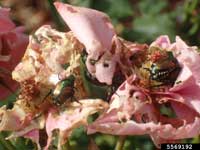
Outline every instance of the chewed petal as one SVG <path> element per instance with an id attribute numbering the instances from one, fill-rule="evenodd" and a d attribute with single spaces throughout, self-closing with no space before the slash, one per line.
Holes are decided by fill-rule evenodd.
<path id="1" fill-rule="evenodd" d="M 115 71 L 115 69 L 117 61 L 116 57 L 108 54 L 109 53 L 105 53 L 101 58 L 95 65 L 96 69 L 95 77 L 96 75 L 96 77 L 99 81 L 99 82 L 108 84 L 109 85 L 113 84 L 112 83 L 112 79 L 114 75 Z"/>
<path id="2" fill-rule="evenodd" d="M 29 60 L 24 60 L 22 64 L 22 62 L 18 64 L 14 71 L 13 70 L 12 75 L 13 79 L 19 82 L 21 82 L 32 77 L 36 75 L 36 68 L 34 66 L 32 59 L 27 59 Z"/>
<path id="3" fill-rule="evenodd" d="M 59 129 L 60 143 L 59 142 L 60 145 L 64 144 L 65 140 L 69 137 L 73 129 L 78 127 L 82 125 L 87 125 L 87 117 L 92 114 L 98 111 L 101 111 L 107 108 L 108 107 L 107 103 L 99 99 L 86 99 L 84 100 L 80 100 L 79 103 L 75 102 L 69 104 L 64 112 L 58 112 L 57 110 L 51 109 L 48 114 L 46 122 L 46 129 L 48 137 L 48 140 L 47 145 L 45 149 L 48 149 L 52 139 L 52 131 L 56 129 Z"/>
<path id="4" fill-rule="evenodd" d="M 44 127 L 45 122 L 45 118 L 44 116 L 40 116 L 38 117 L 33 119 L 28 126 L 25 127 L 12 133 L 9 137 L 6 138 L 9 139 L 20 137 L 23 137 L 31 139 L 33 142 L 37 144 L 38 150 L 42 149 L 41 148 L 39 142 L 39 129 L 43 129 Z"/>
<path id="5" fill-rule="evenodd" d="M 5 138 L 7 139 L 11 139 L 14 138 L 14 139 L 18 137 L 24 137 L 30 139 L 35 143 L 36 143 L 38 150 L 41 150 L 41 147 L 39 143 L 39 129 L 32 129 L 34 130 L 24 131 L 23 130 L 21 131 L 12 133 L 9 137 Z"/>
<path id="6" fill-rule="evenodd" d="M 196 84 L 192 81 L 194 81 L 193 75 L 189 68 L 185 65 L 183 65 L 181 71 L 178 76 L 173 87 L 169 89 L 171 90 L 169 91 L 174 91 L 172 92 L 177 91 L 183 89 L 188 86 L 193 85 L 191 84 Z"/>
<path id="7" fill-rule="evenodd" d="M 190 47 L 178 36 L 176 36 L 176 46 L 177 50 L 180 50 L 181 51 L 186 49 Z"/>
<path id="8" fill-rule="evenodd" d="M 26 114 L 24 110 L 18 106 L 16 105 L 13 109 L 9 110 L 7 110 L 5 106 L 1 107 L 0 112 L 0 118 L 1 116 L 0 123 L 0 131 L 14 131 L 18 130 L 23 127 L 23 121 L 25 120 L 26 116 Z"/>
<path id="9" fill-rule="evenodd" d="M 158 138 L 157 140 L 161 138 L 167 140 L 175 140 L 180 139 L 191 138 L 200 134 L 200 118 L 194 118 L 196 119 L 192 122 L 187 124 L 185 124 L 177 128 L 172 126 L 171 124 L 165 124 L 152 122 L 142 123 L 138 123 L 132 120 L 127 120 L 129 121 L 119 123 L 119 121 L 109 121 L 101 123 L 99 122 L 90 125 L 88 129 L 88 134 L 93 134 L 91 133 L 99 132 L 107 134 L 120 135 L 140 135 L 149 134 L 149 135 L 153 134 L 157 136 Z M 153 141 L 157 144 L 158 141 Z"/>
<path id="10" fill-rule="evenodd" d="M 116 122 L 109 122 L 102 124 L 94 124 L 90 126 L 89 126 L 88 130 L 88 134 L 94 133 L 94 131 L 108 134 L 119 135 L 140 135 L 149 134 L 155 131 L 160 129 L 160 125 L 158 125 L 152 122 L 146 123 L 145 124 L 143 123 L 140 124 L 133 121 L 128 121 L 126 122 L 121 124 Z"/>
<path id="11" fill-rule="evenodd" d="M 191 77 L 189 78 L 179 85 L 176 86 L 170 89 L 169 96 L 173 97 L 175 100 L 179 101 L 192 108 L 197 112 L 200 114 L 200 95 L 199 90 L 200 92 L 200 87 L 198 83 L 197 85 L 195 78 L 193 76 L 189 76 Z"/>
<path id="12" fill-rule="evenodd" d="M 149 120 L 150 118 L 154 120 L 150 114 L 151 110 L 152 112 L 153 110 L 149 104 L 147 107 L 146 101 L 146 97 L 141 89 L 131 84 L 136 78 L 134 76 L 130 76 L 118 89 L 116 92 L 112 97 L 111 103 L 109 109 L 98 118 L 95 122 L 90 125 L 88 129 L 88 133 L 90 133 L 94 132 L 94 130 L 105 133 L 111 133 L 121 134 L 121 133 L 125 135 L 127 133 L 123 133 L 122 129 L 124 124 L 126 126 L 125 122 L 130 123 L 132 123 L 130 119 L 132 115 L 137 113 L 141 114 L 145 114 L 148 113 L 149 115 Z M 144 126 L 142 130 L 144 131 L 146 127 Z M 136 129 L 136 131 L 140 132 L 140 131 Z M 115 131 L 115 127 L 117 128 Z"/>
<path id="13" fill-rule="evenodd" d="M 24 135 L 25 138 L 29 138 L 30 139 L 35 143 L 36 143 L 37 147 L 38 150 L 41 150 L 41 147 L 39 143 L 39 130 L 37 129 L 33 129 L 35 130 L 32 130 Z"/>
<path id="14" fill-rule="evenodd" d="M 197 47 L 191 47 L 187 46 L 185 42 L 179 37 L 176 37 L 176 48 L 178 52 L 179 55 L 177 57 L 178 61 L 181 63 L 186 65 L 191 71 L 193 75 L 196 79 L 196 82 L 199 83 L 200 81 L 200 66 L 196 64 L 200 64 L 200 57 L 198 53 L 197 52 Z"/>
<path id="15" fill-rule="evenodd" d="M 194 122 L 187 124 L 184 125 L 178 128 L 175 128 L 168 124 L 164 125 L 163 124 L 163 129 L 159 131 L 159 135 L 161 138 L 168 139 L 174 139 L 174 140 L 178 139 L 191 138 L 196 136 L 200 134 L 200 118 L 198 118 L 196 117 L 194 121 Z"/>
<path id="16" fill-rule="evenodd" d="M 133 84 L 135 79 L 137 79 L 132 76 L 120 86 L 116 92 L 113 96 L 109 109 L 104 113 L 94 122 L 88 126 L 87 134 L 92 134 L 96 132 L 99 132 L 107 134 L 122 135 L 141 135 L 148 134 L 152 137 L 155 144 L 157 145 L 163 142 L 180 139 L 189 138 L 196 136 L 200 133 L 200 120 L 197 107 L 199 107 L 198 101 L 199 93 L 198 85 L 194 81 L 196 80 L 191 81 L 190 76 L 188 80 L 191 85 L 187 87 L 192 88 L 192 91 L 188 89 L 184 88 L 180 90 L 179 96 L 176 90 L 176 93 L 170 92 L 162 94 L 158 92 L 159 98 L 165 97 L 165 96 L 169 98 L 169 102 L 174 110 L 176 117 L 172 118 L 164 116 L 159 110 L 159 107 L 151 103 L 147 103 L 147 99 L 148 97 L 142 89 L 137 87 Z M 155 97 L 152 101 L 156 102 Z M 181 90 L 185 90 L 181 94 Z M 194 106 L 194 101 L 197 106 Z"/>
<path id="17" fill-rule="evenodd" d="M 163 35 L 159 37 L 150 45 L 150 47 L 153 46 L 160 47 L 164 49 L 166 49 L 170 47 L 170 41 L 168 36 L 167 35 Z"/>
<path id="18" fill-rule="evenodd" d="M 171 103 L 170 103 L 172 107 L 175 112 L 175 113 L 178 118 L 186 121 L 186 123 L 190 123 L 194 122 L 195 116 L 199 116 L 198 112 L 197 112 L 193 109 L 186 105 L 178 102 L 171 101 Z"/>
<path id="19" fill-rule="evenodd" d="M 97 55 L 103 52 L 111 49 L 112 38 L 115 34 L 112 26 L 108 16 L 105 14 L 101 12 L 94 10 L 86 8 L 77 7 L 66 4 L 65 4 L 57 2 L 54 3 L 58 11 L 63 18 L 64 20 L 77 37 L 80 42 L 83 43 L 86 48 L 86 50 L 88 54 L 92 54 L 96 53 Z"/>
<path id="20" fill-rule="evenodd" d="M 57 82 L 52 81 L 52 76 L 57 75 L 61 73 L 63 74 L 63 78 L 66 78 L 71 72 L 79 67 L 80 50 L 82 50 L 83 46 L 74 36 L 71 32 L 66 33 L 64 32 L 60 32 L 54 29 L 47 25 L 44 25 L 37 30 L 34 35 L 30 36 L 30 41 L 25 54 L 22 60 L 15 69 L 12 74 L 13 78 L 19 82 L 25 81 L 30 78 L 34 78 L 35 82 L 40 82 L 46 84 L 52 84 Z M 67 65 L 69 63 L 69 67 L 65 70 L 63 66 Z"/>

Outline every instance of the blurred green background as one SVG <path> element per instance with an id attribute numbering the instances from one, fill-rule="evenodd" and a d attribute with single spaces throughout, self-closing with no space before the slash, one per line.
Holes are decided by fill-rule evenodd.
<path id="1" fill-rule="evenodd" d="M 163 34 L 167 34 L 174 41 L 175 35 L 179 35 L 191 45 L 200 45 L 200 2 L 199 0 L 39 0 L 1 0 L 0 3 L 2 6 L 6 6 L 11 8 L 12 16 L 14 20 L 18 23 L 26 26 L 28 32 L 34 32 L 37 28 L 43 24 L 50 24 L 58 29 L 63 30 L 67 30 L 66 26 L 63 26 L 63 23 L 59 21 L 50 3 L 56 1 L 60 1 L 78 6 L 82 6 L 95 9 L 102 11 L 106 13 L 110 16 L 118 34 L 128 40 L 140 42 L 145 42 L 149 43 L 153 41 L 158 36 Z"/>
<path id="2" fill-rule="evenodd" d="M 131 41 L 150 44 L 157 37 L 164 34 L 168 35 L 173 42 L 177 34 L 190 45 L 200 45 L 200 0 L 59 0 L 74 5 L 87 7 L 103 11 L 109 15 L 115 27 L 117 33 L 124 38 Z M 54 0 L 1 0 L 0 5 L 4 7 L 11 7 L 11 16 L 16 23 L 20 25 L 25 25 L 28 34 L 34 32 L 39 27 L 44 24 L 50 24 L 54 27 L 62 31 L 67 31 L 68 29 L 56 12 L 56 11 L 52 4 L 53 4 Z M 87 136 L 82 127 L 75 130 L 70 140 L 70 144 L 74 150 L 86 150 L 89 143 L 90 138 L 94 139 L 100 150 L 113 150 L 115 146 L 118 137 L 116 137 L 109 135 L 96 134 L 91 136 Z M 152 142 L 148 136 L 128 136 L 125 141 L 124 150 L 154 150 L 155 148 Z M 7 149 L 13 149 L 12 145 L 18 145 L 20 150 L 27 149 L 34 149 L 32 144 L 23 138 L 21 138 L 16 141 L 10 141 L 11 147 L 2 147 L 0 141 L 0 150 Z M 12 97 L 0 102 L 0 105 L 6 104 L 15 98 Z M 185 140 L 185 142 L 199 142 L 199 138 L 193 138 L 195 139 Z M 7 133 L 0 134 L 0 139 L 4 138 Z"/>

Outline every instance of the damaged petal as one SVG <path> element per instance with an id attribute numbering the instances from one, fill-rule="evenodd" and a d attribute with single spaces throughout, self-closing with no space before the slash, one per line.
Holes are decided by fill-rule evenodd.
<path id="1" fill-rule="evenodd" d="M 16 105 L 11 109 L 9 109 L 7 110 L 5 106 L 1 107 L 0 110 L 0 131 L 15 131 L 21 129 L 23 126 L 23 121 L 24 121 L 26 117 L 26 113 L 25 112 L 20 106 Z"/>
<path id="2" fill-rule="evenodd" d="M 52 139 L 52 134 L 53 130 L 59 129 L 59 131 L 60 141 L 63 143 L 58 143 L 62 145 L 67 139 L 70 136 L 73 129 L 81 126 L 82 125 L 87 125 L 87 117 L 90 115 L 99 111 L 101 111 L 105 110 L 108 106 L 108 104 L 102 100 L 98 99 L 86 99 L 84 100 L 79 100 L 79 102 L 73 102 L 67 105 L 65 110 L 63 111 L 59 111 L 52 109 L 49 111 L 46 122 L 46 131 L 48 136 L 48 140 L 47 145 L 45 148 L 46 150 L 49 147 Z"/>
<path id="3" fill-rule="evenodd" d="M 56 7 L 59 13 L 63 18 L 64 20 L 73 32 L 81 43 L 83 43 L 86 48 L 86 50 L 88 54 L 92 54 L 96 53 L 97 55 L 102 53 L 103 52 L 111 49 L 111 44 L 112 38 L 115 34 L 112 27 L 111 22 L 104 18 L 108 18 L 109 17 L 105 14 L 101 12 L 95 10 L 73 6 L 66 4 L 65 4 L 58 2 L 53 3 Z M 72 8 L 73 9 L 75 13 L 71 13 Z M 77 21 L 79 24 L 79 26 L 77 26 Z"/>

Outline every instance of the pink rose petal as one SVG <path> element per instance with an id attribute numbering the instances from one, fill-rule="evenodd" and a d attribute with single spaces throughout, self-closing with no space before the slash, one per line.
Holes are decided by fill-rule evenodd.
<path id="1" fill-rule="evenodd" d="M 165 35 L 158 37 L 150 46 L 150 47 L 153 46 L 159 47 L 163 49 L 165 49 L 169 48 L 170 44 L 170 41 L 168 36 L 166 35 Z"/>
<path id="2" fill-rule="evenodd" d="M 93 55 L 95 54 L 97 58 L 103 52 L 104 52 L 111 49 L 111 45 L 112 37 L 113 37 L 115 33 L 114 34 L 113 28 L 110 21 L 109 22 L 109 17 L 105 14 L 101 12 L 94 10 L 86 8 L 78 7 L 65 4 L 58 2 L 54 3 L 59 13 L 67 24 L 77 37 L 79 41 L 83 43 L 86 48 L 86 50 L 89 54 Z"/>
<path id="3" fill-rule="evenodd" d="M 107 52 L 111 50 L 111 47 L 113 43 L 113 38 L 115 35 L 115 31 L 114 33 L 113 27 L 107 15 L 101 12 L 94 10 L 86 8 L 77 7 L 66 4 L 60 3 L 61 2 L 56 2 L 54 3 L 59 13 L 75 35 L 78 39 L 85 47 L 88 54 L 87 60 L 86 61 L 86 65 L 89 72 L 99 80 L 99 82 L 110 84 L 112 83 L 112 79 L 115 71 L 116 61 L 117 60 L 112 59 L 108 59 L 110 65 L 107 68 L 102 66 L 105 60 L 104 57 L 99 60 L 99 57 L 103 55 Z M 97 65 L 93 65 L 89 62 L 92 60 L 97 61 Z M 106 72 L 103 75 L 102 72 Z"/>
<path id="4" fill-rule="evenodd" d="M 98 111 L 103 110 L 107 107 L 107 103 L 99 99 L 89 100 L 91 99 L 87 99 L 85 100 L 80 100 L 79 103 L 75 102 L 71 103 L 68 107 L 64 112 L 60 112 L 56 110 L 52 109 L 49 111 L 46 122 L 46 131 L 48 136 L 48 140 L 47 145 L 44 149 L 48 149 L 52 139 L 52 131 L 56 129 L 59 129 L 59 134 L 60 142 L 58 146 L 59 149 L 63 143 L 64 144 L 65 143 L 67 138 L 71 135 L 72 130 L 82 125 L 87 125 L 87 117 L 92 114 Z"/>

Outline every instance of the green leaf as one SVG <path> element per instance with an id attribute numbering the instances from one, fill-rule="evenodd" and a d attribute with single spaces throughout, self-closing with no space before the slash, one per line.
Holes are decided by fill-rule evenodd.
<path id="1" fill-rule="evenodd" d="M 150 42 L 155 39 L 159 36 L 161 35 L 165 35 L 165 34 L 169 36 L 170 38 L 175 37 L 175 26 L 172 20 L 168 14 L 161 14 L 157 15 L 145 15 L 139 18 L 136 18 L 133 23 L 133 30 L 135 35 L 133 35 L 136 41 L 143 42 Z"/>
<path id="2" fill-rule="evenodd" d="M 200 136 L 197 136 L 193 138 L 191 142 L 192 143 L 200 143 Z"/>
<path id="3" fill-rule="evenodd" d="M 193 24 L 193 26 L 191 27 L 189 31 L 189 35 L 194 35 L 196 32 L 197 34 L 197 32 L 199 29 L 199 24 L 195 23 L 197 24 Z"/>
<path id="4" fill-rule="evenodd" d="M 93 0 L 74 0 L 70 3 L 73 5 L 75 5 L 85 7 L 90 7 L 91 5 L 91 1 Z"/>
<path id="5" fill-rule="evenodd" d="M 160 13 L 160 11 L 167 7 L 168 4 L 166 0 L 161 0 L 163 1 L 157 0 L 144 0 L 140 1 L 138 5 L 140 10 L 142 13 L 143 14 L 147 14 L 151 15 L 150 14 L 152 15 Z"/>
<path id="6" fill-rule="evenodd" d="M 13 139 L 11 140 L 12 144 L 16 146 L 15 150 L 27 150 L 25 149 L 31 150 L 35 150 L 36 148 L 36 144 L 34 143 L 29 139 L 23 138 L 24 137 L 19 137 L 15 139 Z"/>
<path id="7" fill-rule="evenodd" d="M 115 146 L 117 139 L 117 137 L 112 135 L 104 134 L 99 135 L 101 134 L 97 134 L 95 138 L 95 142 L 98 146 L 99 148 L 103 150 L 106 149 L 111 149 L 113 150 Z"/>
<path id="8" fill-rule="evenodd" d="M 185 1 L 184 8 L 186 13 L 191 14 L 192 14 L 192 13 L 195 9 L 196 8 L 200 7 L 198 5 L 199 1 L 197 0 L 193 0 L 191 1 Z"/>
<path id="9" fill-rule="evenodd" d="M 131 5 L 128 0 L 118 0 L 112 1 L 114 0 L 109 0 L 109 7 L 107 11 L 108 15 L 112 18 L 118 19 L 123 18 L 130 16 L 132 16 L 133 15 L 133 11 Z"/>
<path id="10" fill-rule="evenodd" d="M 17 93 L 15 93 L 10 95 L 5 99 L 0 101 L 0 107 L 4 105 L 7 105 L 8 109 L 11 105 L 12 107 L 12 105 L 16 100 Z"/>
<path id="11" fill-rule="evenodd" d="M 69 140 L 71 147 L 75 150 L 81 149 L 82 150 L 87 150 L 87 147 L 89 143 L 89 137 L 86 132 L 85 128 L 82 126 L 81 127 L 74 129 L 71 136 L 70 135 L 70 140 Z"/>
<path id="12" fill-rule="evenodd" d="M 6 140 L 4 135 L 2 134 L 4 133 L 0 133 L 0 145 L 6 149 L 7 150 L 13 150 L 17 148 L 13 145 L 12 144 L 9 140 Z"/>
<path id="13" fill-rule="evenodd" d="M 172 118 L 175 118 L 176 116 L 176 115 L 173 109 L 169 107 L 168 107 L 163 104 L 163 105 L 160 106 L 160 113 L 164 115 L 166 115 Z"/>

